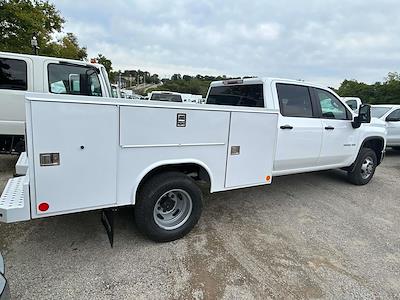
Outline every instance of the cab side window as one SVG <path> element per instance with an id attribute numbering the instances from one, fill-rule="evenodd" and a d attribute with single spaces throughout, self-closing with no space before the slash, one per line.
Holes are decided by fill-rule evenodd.
<path id="1" fill-rule="evenodd" d="M 97 68 L 76 65 L 64 64 L 48 64 L 48 71 L 49 89 L 50 93 L 63 94 L 84 95 L 89 96 L 102 96 L 101 84 L 98 75 Z"/>
<path id="2" fill-rule="evenodd" d="M 21 60 L 4 58 L 0 58 L 0 89 L 5 89 L 27 91 L 27 65 L 25 61 Z"/>
<path id="3" fill-rule="evenodd" d="M 315 88 L 316 96 L 321 108 L 322 118 L 331 119 L 347 120 L 351 118 L 351 115 L 341 101 L 337 99 L 334 95 L 324 90 Z"/>
<path id="4" fill-rule="evenodd" d="M 309 88 L 305 86 L 288 84 L 276 84 L 280 107 L 280 111 L 283 116 L 292 117 L 306 117 L 310 118 L 313 117 L 313 112 L 311 98 Z"/>

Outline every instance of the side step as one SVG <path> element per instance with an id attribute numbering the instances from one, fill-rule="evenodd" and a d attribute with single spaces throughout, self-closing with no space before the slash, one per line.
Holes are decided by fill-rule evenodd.
<path id="1" fill-rule="evenodd" d="M 16 177 L 9 180 L 0 198 L 0 222 L 9 223 L 20 221 L 30 220 L 31 218 L 30 212 L 29 189 L 29 176 L 22 176 L 20 177 Z"/>
<path id="2" fill-rule="evenodd" d="M 26 152 L 22 152 L 19 157 L 15 167 L 15 174 L 18 175 L 25 175 L 27 174 L 28 166 L 28 159 L 27 154 Z"/>

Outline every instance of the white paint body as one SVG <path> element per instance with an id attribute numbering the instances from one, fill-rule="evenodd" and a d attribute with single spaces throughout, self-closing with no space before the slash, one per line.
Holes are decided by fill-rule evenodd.
<path id="1" fill-rule="evenodd" d="M 265 107 L 256 108 L 167 102 L 130 100 L 81 96 L 38 94 L 28 94 L 26 100 L 28 160 L 28 172 L 26 176 L 29 188 L 22 197 L 29 206 L 23 208 L 25 219 L 27 209 L 31 218 L 37 218 L 103 208 L 135 204 L 138 186 L 147 174 L 158 167 L 180 164 L 195 164 L 202 167 L 210 176 L 211 192 L 215 192 L 271 183 L 273 176 L 350 166 L 355 160 L 364 138 L 375 136 L 385 138 L 385 127 L 365 124 L 358 129 L 351 128 L 351 120 L 344 121 L 301 118 L 285 118 L 280 113 L 275 84 L 282 82 L 298 83 L 275 79 L 249 79 L 248 82 L 261 82 L 264 87 Z M 60 164 L 53 166 L 40 166 L 40 155 L 44 153 L 60 153 Z M 337 121 L 334 125 L 338 130 L 334 132 L 323 131 L 323 126 L 331 125 L 333 121 Z M 278 129 L 288 122 L 297 129 L 289 132 Z M 185 127 L 178 126 L 178 115 L 186 115 Z M 40 203 L 48 203 L 49 209 L 44 212 L 38 210 Z M 4 218 L 0 217 L 0 221 L 7 222 L 17 220 Z M 239 153 L 233 153 L 233 148 L 241 147 Z M 216 82 L 212 86 L 222 83 Z"/>
<path id="2" fill-rule="evenodd" d="M 23 91 L 4 89 L 0 89 L 0 135 L 24 135 L 25 125 L 25 96 L 26 92 L 50 93 L 48 81 L 48 65 L 51 64 L 68 63 L 73 65 L 86 66 L 90 65 L 96 68 L 100 71 L 98 75 L 104 97 L 112 97 L 110 88 L 110 84 L 105 70 L 103 66 L 99 64 L 93 64 L 83 61 L 72 60 L 59 58 L 10 53 L 8 52 L 0 52 L 0 58 L 15 59 L 25 61 L 27 66 L 27 91 Z"/>
<path id="3" fill-rule="evenodd" d="M 372 108 L 376 107 L 387 108 L 388 110 L 387 112 L 382 115 L 379 119 L 380 120 L 384 122 L 385 122 L 387 131 L 387 146 L 391 146 L 400 147 L 400 121 L 387 121 L 387 119 L 392 113 L 396 112 L 400 114 L 400 105 L 395 105 L 390 104 L 386 105 L 373 105 Z"/>

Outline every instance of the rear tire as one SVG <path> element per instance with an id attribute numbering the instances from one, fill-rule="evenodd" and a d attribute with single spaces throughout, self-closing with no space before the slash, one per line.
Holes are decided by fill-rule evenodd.
<path id="1" fill-rule="evenodd" d="M 368 183 L 372 178 L 375 172 L 377 164 L 377 158 L 376 154 L 372 149 L 368 148 L 362 148 L 358 156 L 354 166 L 353 170 L 348 172 L 348 178 L 350 182 L 356 185 L 364 185 Z"/>
<path id="2" fill-rule="evenodd" d="M 197 223 L 201 215 L 203 205 L 202 192 L 196 184 L 193 179 L 182 173 L 176 172 L 166 172 L 154 176 L 147 180 L 139 191 L 135 207 L 135 217 L 137 226 L 139 230 L 151 239 L 157 242 L 166 242 L 178 239 L 189 233 Z"/>

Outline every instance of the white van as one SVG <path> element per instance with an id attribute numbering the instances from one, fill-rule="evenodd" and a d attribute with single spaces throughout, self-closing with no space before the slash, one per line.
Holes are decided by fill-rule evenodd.
<path id="1" fill-rule="evenodd" d="M 106 70 L 102 65 L 89 63 L 84 61 L 70 60 L 61 58 L 37 56 L 4 52 L 0 52 L 0 153 L 18 153 L 24 151 L 25 95 L 26 92 L 37 92 L 57 94 L 84 95 L 89 96 L 108 97 L 112 97 L 111 89 Z"/>

